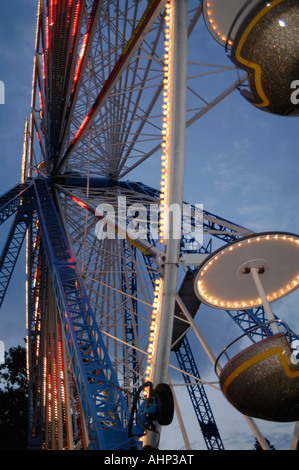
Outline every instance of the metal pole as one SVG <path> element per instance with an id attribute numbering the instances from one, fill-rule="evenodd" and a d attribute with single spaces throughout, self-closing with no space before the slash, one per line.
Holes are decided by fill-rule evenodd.
<path id="1" fill-rule="evenodd" d="M 183 312 L 193 329 L 195 333 L 206 353 L 214 366 L 216 358 L 204 339 L 200 331 L 191 316 L 184 304 L 181 298 L 177 294 L 176 299 Z M 244 415 L 244 417 L 248 424 L 261 446 L 265 450 L 269 450 L 269 447 L 262 434 L 252 418 Z M 221 370 L 218 365 L 219 373 Z"/>
<path id="2" fill-rule="evenodd" d="M 168 184 L 166 199 L 166 204 L 169 208 L 175 204 L 182 207 L 184 174 L 185 142 L 186 108 L 187 66 L 187 0 L 174 0 L 170 2 L 171 8 L 171 20 L 172 24 L 171 31 L 171 64 L 169 74 L 169 85 L 168 146 L 167 178 Z M 163 290 L 161 294 L 161 309 L 156 340 L 156 347 L 154 356 L 153 373 L 152 381 L 154 385 L 167 381 L 171 345 L 173 320 L 177 287 L 177 272 L 179 261 L 180 238 L 174 233 L 175 225 L 168 221 L 168 234 L 163 282 Z M 168 211 L 168 218 L 171 216 Z"/>
<path id="3" fill-rule="evenodd" d="M 251 275 L 257 289 L 259 295 L 262 301 L 263 306 L 268 320 L 269 321 L 275 320 L 275 318 L 268 300 L 262 283 L 260 277 L 259 273 L 257 268 L 252 267 L 250 270 Z M 271 326 L 272 331 L 274 334 L 279 333 L 278 325 L 274 322 Z"/>
<path id="4" fill-rule="evenodd" d="M 216 359 L 216 357 L 209 346 L 206 341 L 195 322 L 189 312 L 179 295 L 177 293 L 176 298 L 176 300 L 180 307 L 187 320 L 190 324 L 196 336 L 200 342 L 208 357 L 211 361 L 213 365 L 215 365 Z M 220 365 L 219 367 L 218 365 L 219 373 L 221 370 Z"/>
<path id="5" fill-rule="evenodd" d="M 166 383 L 168 375 L 176 292 L 177 288 L 177 272 L 179 261 L 180 237 L 175 232 L 175 221 L 170 220 L 170 207 L 182 208 L 184 175 L 185 144 L 186 112 L 187 68 L 187 45 L 188 33 L 187 10 L 187 0 L 173 0 L 166 5 L 170 20 L 170 39 L 168 87 L 167 138 L 167 186 L 164 204 L 168 208 L 166 224 L 168 228 L 166 247 L 166 254 L 163 281 L 161 285 L 159 314 L 157 320 L 157 326 L 154 352 L 153 350 L 151 380 L 154 386 L 160 383 Z M 153 447 L 157 446 L 157 433 L 148 433 L 147 443 Z"/>
<path id="6" fill-rule="evenodd" d="M 189 440 L 184 423 L 176 396 L 173 387 L 170 377 L 168 379 L 168 383 L 172 390 L 174 402 L 174 407 L 177 418 L 184 442 L 186 449 L 187 450 L 191 450 L 191 446 Z"/>

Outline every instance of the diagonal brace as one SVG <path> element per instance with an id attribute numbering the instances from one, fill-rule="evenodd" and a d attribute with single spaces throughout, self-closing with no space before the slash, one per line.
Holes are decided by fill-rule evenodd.
<path id="1" fill-rule="evenodd" d="M 15 267 L 26 235 L 27 228 L 31 218 L 30 212 L 32 213 L 33 208 L 22 205 L 19 208 L 16 214 L 10 230 L 5 244 L 3 248 L 0 260 L 0 308 L 1 308 Z"/>

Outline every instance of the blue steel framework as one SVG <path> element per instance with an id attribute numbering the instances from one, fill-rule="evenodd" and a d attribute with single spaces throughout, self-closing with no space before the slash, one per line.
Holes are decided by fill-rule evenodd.
<path id="1" fill-rule="evenodd" d="M 57 213 L 47 179 L 38 178 L 33 180 L 28 180 L 25 191 L 23 185 L 9 192 L 11 199 L 5 194 L 2 198 L 1 216 L 3 220 L 16 213 L 9 236 L 1 257 L 1 277 L 6 276 L 2 298 L 4 297 L 26 230 L 30 229 L 31 237 L 29 254 L 32 266 L 29 284 L 31 284 L 31 302 L 37 306 L 29 327 L 29 361 L 31 373 L 30 379 L 30 448 L 41 447 L 43 414 L 42 396 L 43 392 L 42 367 L 37 349 L 41 341 L 40 336 L 45 329 L 41 325 L 43 321 L 42 311 L 43 299 L 38 297 L 46 292 L 45 285 L 53 284 L 58 310 L 60 314 L 59 323 L 69 346 L 69 355 L 72 365 L 74 385 L 80 401 L 80 411 L 90 425 L 89 435 L 89 447 L 101 449 L 136 447 L 136 443 L 128 444 L 127 435 L 128 415 L 128 406 L 123 398 L 109 358 L 102 342 L 101 335 L 90 307 L 86 292 Z M 187 387 L 206 445 L 208 449 L 224 449 L 223 445 L 203 384 L 190 384 L 190 376 L 201 378 L 187 337 L 184 336 L 182 343 L 175 353 Z M 131 265 L 129 283 L 125 280 L 126 271 L 122 273 L 123 291 L 124 295 L 129 284 L 134 307 L 126 308 L 126 339 L 130 344 L 134 344 L 134 329 L 130 323 L 132 310 L 137 315 L 137 303 L 133 300 L 136 293 L 136 276 Z M 249 311 L 227 312 L 244 331 L 264 322 L 264 313 L 262 308 Z M 215 219 L 219 225 L 215 237 L 234 240 L 236 236 L 235 232 L 228 233 L 227 227 L 223 230 L 218 218 L 212 214 L 204 212 L 204 228 L 215 231 Z M 138 182 L 138 198 L 142 201 L 142 193 L 156 197 L 158 192 Z M 134 379 L 138 370 L 138 364 L 134 350 L 130 361 Z M 132 265 L 132 260 L 128 252 L 122 261 Z M 26 222 L 19 235 L 18 224 L 22 224 L 24 218 Z M 46 265 L 51 273 L 47 281 Z M 144 254 L 145 261 L 151 264 L 150 258 Z M 201 247 L 200 251 L 209 252 L 209 249 Z M 130 190 L 136 184 L 129 182 Z M 123 240 L 124 253 L 127 242 Z M 182 247 L 186 246 L 182 238 Z M 12 255 L 9 249 L 12 244 Z M 34 276 L 34 271 L 40 273 Z"/>
<path id="2" fill-rule="evenodd" d="M 39 0 L 33 78 L 32 111 L 28 136 L 29 145 L 22 158 L 27 177 L 0 198 L 0 224 L 15 216 L 0 259 L 1 305 L 27 232 L 27 297 L 29 400 L 29 447 L 51 449 L 117 449 L 140 448 L 135 435 L 128 437 L 128 426 L 135 388 L 143 381 L 146 344 L 142 343 L 141 302 L 147 311 L 152 308 L 144 294 L 164 272 L 157 240 L 150 237 L 146 240 L 116 239 L 108 245 L 106 240 L 95 243 L 94 224 L 98 219 L 97 204 L 110 203 L 116 208 L 116 197 L 124 195 L 133 203 L 143 202 L 149 210 L 150 204 L 159 202 L 160 192 L 142 184 L 120 180 L 160 149 L 161 140 L 155 129 L 160 129 L 159 97 L 162 93 L 164 21 L 163 16 L 165 1 L 133 2 L 90 0 L 63 0 L 59 2 Z M 202 383 L 188 384 L 190 376 L 201 379 L 185 332 L 175 353 L 208 450 L 224 448 Z M 213 238 L 223 245 L 249 232 L 235 224 L 204 211 L 202 228 L 205 234 L 205 245 L 193 245 L 189 237 L 181 239 L 181 256 L 211 253 Z M 243 331 L 265 321 L 262 308 L 250 311 L 227 312 Z M 234 83 L 202 108 L 188 121 L 187 127 L 236 88 Z M 194 30 L 202 11 L 200 2 L 190 1 L 188 35 Z M 117 351 L 120 316 L 123 320 L 122 351 Z M 112 325 L 105 326 L 109 312 L 114 312 Z M 155 91 L 148 93 L 146 83 Z M 99 277 L 96 281 L 93 276 L 98 270 Z M 195 267 L 191 265 L 187 269 L 192 273 Z M 137 259 L 139 252 L 143 262 Z"/>

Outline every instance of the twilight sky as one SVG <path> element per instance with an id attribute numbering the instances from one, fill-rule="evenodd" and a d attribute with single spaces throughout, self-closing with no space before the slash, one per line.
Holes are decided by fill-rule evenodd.
<path id="1" fill-rule="evenodd" d="M 275 116 L 252 108 L 238 93 L 233 93 L 187 130 L 185 174 L 185 201 L 195 204 L 203 204 L 204 209 L 257 232 L 277 230 L 299 233 L 299 191 L 298 118 L 287 118 Z M 19 182 L 21 161 L 24 121 L 29 116 L 37 0 L 11 0 L 0 4 L 0 79 L 5 83 L 5 104 L 0 106 L 0 140 L 2 165 L 0 175 L 0 194 Z M 16 272 L 0 314 L 0 340 L 4 341 L 6 349 L 21 343 L 25 333 L 25 275 L 23 254 L 18 264 Z M 216 419 L 226 448 L 237 449 L 252 449 L 254 440 L 243 418 L 225 403 L 220 393 L 211 387 L 208 391 Z M 223 318 L 222 313 L 207 308 L 199 312 L 196 318 L 211 344 L 215 345 L 218 352 L 229 342 L 235 331 L 230 323 Z M 189 45 L 194 62 L 219 62 L 223 65 L 231 65 L 222 48 L 205 32 L 195 30 L 193 38 Z M 285 319 L 293 330 L 299 331 L 298 308 L 298 292 L 274 306 L 273 310 Z M 290 444 L 290 430 L 294 425 L 278 425 L 271 423 L 262 423 L 265 435 L 277 448 L 288 449 Z M 154 187 L 159 188 L 159 155 L 136 170 L 132 178 L 142 181 Z M 197 358 L 207 381 L 215 380 L 199 348 Z M 195 442 L 195 448 L 205 448 L 201 438 L 196 430 L 191 439 Z M 213 79 L 207 79 L 205 85 L 212 93 L 214 85 Z M 6 227 L 0 227 L 0 242 L 5 241 Z M 181 444 L 174 437 L 171 449 L 180 448 Z M 169 448 L 169 439 L 161 438 L 165 448 Z M 186 414 L 193 421 L 192 410 L 187 409 Z M 179 383 L 176 392 L 180 395 Z M 157 167 L 156 173 L 150 170 Z"/>

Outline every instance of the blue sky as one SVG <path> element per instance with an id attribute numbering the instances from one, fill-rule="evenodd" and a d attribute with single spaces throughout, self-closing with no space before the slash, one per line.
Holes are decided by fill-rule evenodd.
<path id="1" fill-rule="evenodd" d="M 0 79 L 5 83 L 5 104 L 0 106 L 0 127 L 1 159 L 2 163 L 0 177 L 0 190 L 2 194 L 20 181 L 20 174 L 24 125 L 25 119 L 29 117 L 34 47 L 36 12 L 36 0 L 13 0 L 9 2 L 1 2 L 0 11 Z M 25 275 L 23 261 L 24 255 L 19 261 L 9 292 L 2 309 L 0 319 L 0 338 L 5 344 L 5 349 L 22 343 L 25 335 L 25 307 L 24 303 L 25 281 Z M 5 223 L 0 232 L 2 243 L 4 239 L 4 233 L 7 229 Z"/>
<path id="2" fill-rule="evenodd" d="M 204 209 L 255 231 L 280 230 L 299 233 L 299 187 L 298 118 L 286 118 L 272 115 L 252 108 L 236 91 L 187 130 L 184 199 L 190 203 L 203 204 Z M 2 165 L 0 175 L 0 194 L 19 182 L 24 124 L 25 118 L 29 117 L 37 0 L 11 0 L 0 4 L 0 79 L 5 83 L 5 104 L 0 106 L 0 138 Z M 25 334 L 25 306 L 24 302 L 25 274 L 22 256 L 0 315 L 0 340 L 4 341 L 6 348 L 20 343 Z M 227 445 L 233 448 L 252 448 L 253 437 L 249 434 L 242 418 L 219 399 L 219 393 L 211 389 L 211 399 L 221 423 L 230 420 L 229 430 L 224 424 L 221 430 L 225 434 Z M 273 307 L 275 312 L 279 311 L 289 323 L 292 329 L 299 331 L 298 308 L 298 292 Z M 219 331 L 217 327 L 221 313 L 206 309 L 200 313 L 200 321 L 207 332 L 208 341 L 219 342 Z M 200 39 L 207 59 L 213 55 L 225 65 L 228 61 L 222 48 L 207 35 L 203 39 L 195 34 L 191 47 L 196 48 Z M 288 447 L 290 439 L 289 431 L 292 426 L 263 424 L 267 432 L 266 436 L 277 445 Z M 147 168 L 157 165 L 158 161 L 147 164 L 136 171 L 136 178 L 155 187 L 159 186 L 159 171 L 157 179 Z M 223 323 L 228 336 L 220 339 L 225 345 L 233 334 L 231 324 Z M 207 380 L 214 380 L 203 361 L 203 371 L 207 371 Z M 5 230 L 4 226 L 0 232 L 0 241 L 4 240 Z M 199 362 L 202 356 L 198 352 Z M 178 445 L 174 440 L 174 448 Z"/>

